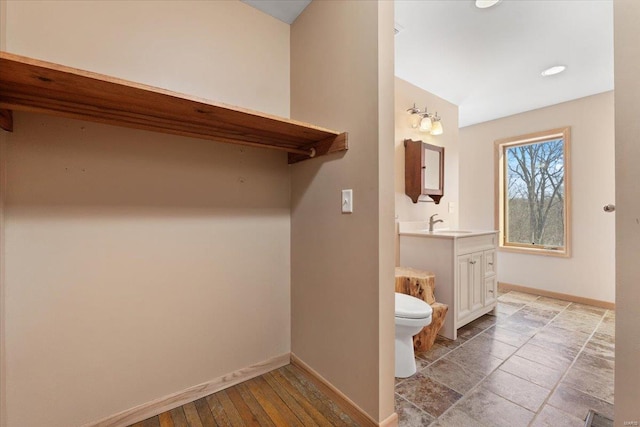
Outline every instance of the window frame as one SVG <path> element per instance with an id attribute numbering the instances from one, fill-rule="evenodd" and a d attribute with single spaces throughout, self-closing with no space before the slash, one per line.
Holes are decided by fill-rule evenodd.
<path id="1" fill-rule="evenodd" d="M 495 140 L 494 145 L 495 175 L 495 225 L 499 232 L 498 247 L 499 251 L 569 258 L 571 254 L 571 174 L 570 147 L 571 143 L 570 126 Z M 505 149 L 511 147 L 539 143 L 559 138 L 563 138 L 564 198 L 564 247 L 556 249 L 530 244 L 510 243 L 506 242 L 506 226 L 507 216 L 505 212 L 507 192 L 505 190 L 506 186 L 505 159 Z"/>

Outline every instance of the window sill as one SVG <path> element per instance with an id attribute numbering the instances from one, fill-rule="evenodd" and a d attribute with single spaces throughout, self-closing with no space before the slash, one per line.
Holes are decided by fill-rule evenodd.
<path id="1" fill-rule="evenodd" d="M 501 252 L 507 252 L 524 254 L 544 256 L 553 257 L 566 258 L 570 258 L 571 254 L 569 248 L 566 248 L 562 250 L 554 250 L 539 248 L 534 248 L 520 247 L 499 245 L 498 250 Z"/>

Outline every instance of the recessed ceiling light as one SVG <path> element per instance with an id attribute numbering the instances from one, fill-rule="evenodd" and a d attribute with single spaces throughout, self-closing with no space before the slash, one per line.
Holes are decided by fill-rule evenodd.
<path id="1" fill-rule="evenodd" d="M 501 1 L 502 0 L 476 0 L 475 3 L 476 7 L 483 9 L 489 8 L 495 5 Z"/>
<path id="2" fill-rule="evenodd" d="M 562 72 L 566 69 L 566 66 L 562 65 L 556 65 L 558 66 L 553 66 L 541 72 L 542 77 L 543 76 L 549 76 L 561 73 Z"/>

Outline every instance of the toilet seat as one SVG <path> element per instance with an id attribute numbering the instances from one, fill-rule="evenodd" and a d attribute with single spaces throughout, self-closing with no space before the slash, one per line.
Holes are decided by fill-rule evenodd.
<path id="1" fill-rule="evenodd" d="M 395 317 L 410 319 L 421 319 L 430 318 L 432 314 L 432 307 L 424 301 L 412 296 L 395 292 Z"/>

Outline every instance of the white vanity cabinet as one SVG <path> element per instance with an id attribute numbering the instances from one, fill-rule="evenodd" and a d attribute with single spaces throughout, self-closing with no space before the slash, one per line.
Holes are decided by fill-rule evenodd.
<path id="1" fill-rule="evenodd" d="M 463 231 L 445 230 L 433 232 L 417 229 L 409 230 L 400 226 L 400 266 L 411 267 L 430 271 L 435 274 L 435 289 L 436 301 L 449 305 L 444 325 L 439 334 L 451 339 L 457 339 L 457 329 L 494 309 L 497 301 L 497 259 L 496 255 L 497 231 Z"/>

